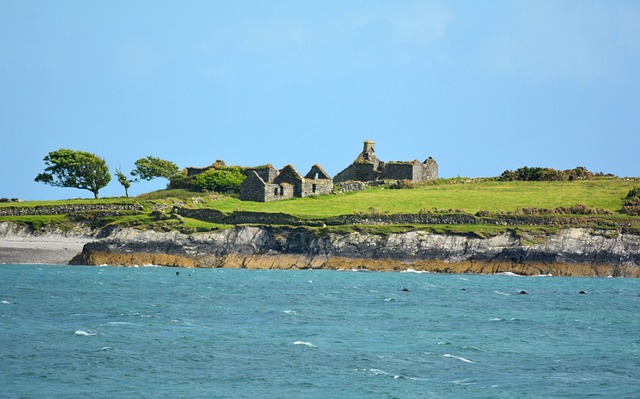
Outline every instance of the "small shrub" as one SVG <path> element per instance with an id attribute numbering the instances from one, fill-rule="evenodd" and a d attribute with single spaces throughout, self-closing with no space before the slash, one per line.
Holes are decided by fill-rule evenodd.
<path id="1" fill-rule="evenodd" d="M 8 202 L 11 201 L 7 198 L 0 198 L 0 202 Z"/>
<path id="2" fill-rule="evenodd" d="M 519 215 L 535 216 L 552 215 L 611 215 L 615 214 L 611 210 L 599 208 L 592 208 L 583 204 L 576 204 L 568 207 L 558 207 L 553 209 L 547 208 L 541 208 L 529 207 L 517 209 L 512 213 Z"/>
<path id="3" fill-rule="evenodd" d="M 407 179 L 402 179 L 404 180 L 397 180 L 391 183 L 389 186 L 390 189 L 412 189 L 416 188 L 416 184 L 412 181 Z"/>
<path id="4" fill-rule="evenodd" d="M 626 197 L 625 201 L 621 210 L 622 213 L 633 216 L 640 216 L 640 189 L 633 187 L 628 193 Z"/>
<path id="5" fill-rule="evenodd" d="M 186 171 L 183 171 L 175 175 L 170 178 L 168 188 L 171 189 L 189 189 L 193 188 L 193 176 L 187 176 Z"/>
<path id="6" fill-rule="evenodd" d="M 562 181 L 585 180 L 589 180 L 593 179 L 595 175 L 584 167 L 575 167 L 577 168 L 562 171 L 551 168 L 533 167 L 527 167 L 525 166 L 514 171 L 508 170 L 504 171 L 498 179 L 501 181 Z"/>
<path id="7" fill-rule="evenodd" d="M 193 182 L 194 186 L 201 190 L 207 190 L 222 193 L 235 192 L 239 192 L 240 185 L 246 177 L 241 168 L 237 167 L 226 167 L 228 168 L 216 169 L 211 169 L 193 177 Z"/>

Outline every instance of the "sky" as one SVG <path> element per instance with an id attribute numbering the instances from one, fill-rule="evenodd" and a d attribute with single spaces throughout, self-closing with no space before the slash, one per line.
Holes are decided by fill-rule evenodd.
<path id="1" fill-rule="evenodd" d="M 354 161 L 366 140 L 375 140 L 377 157 L 384 161 L 424 160 L 431 156 L 439 163 L 440 177 L 490 177 L 525 166 L 565 169 L 583 166 L 592 171 L 640 177 L 640 2 L 619 0 L 451 1 L 376 0 L 170 1 L 0 0 L 0 197 L 28 200 L 94 197 L 88 190 L 53 187 L 33 181 L 46 168 L 43 159 L 49 152 L 65 148 L 93 153 L 106 160 L 112 172 L 118 167 L 129 174 L 136 160 L 150 155 L 175 162 L 180 167 L 209 165 L 220 158 L 230 165 L 254 166 L 270 163 L 279 168 L 292 163 L 303 175 L 318 162 L 332 177 Z M 136 183 L 129 189 L 131 196 L 166 187 L 166 179 Z M 121 196 L 125 192 L 114 177 L 100 196 Z"/>

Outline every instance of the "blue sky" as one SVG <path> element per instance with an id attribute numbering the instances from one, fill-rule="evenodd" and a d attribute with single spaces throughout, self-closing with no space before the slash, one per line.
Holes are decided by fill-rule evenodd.
<path id="1" fill-rule="evenodd" d="M 42 158 L 50 151 L 67 148 L 95 153 L 106 160 L 112 170 L 132 171 L 135 160 L 150 155 L 173 161 L 181 167 L 210 165 L 218 158 L 235 165 L 292 164 L 303 173 L 318 162 L 333 176 L 353 161 L 367 139 L 375 141 L 378 157 L 384 161 L 435 158 L 440 166 L 440 177 L 487 177 L 527 165 L 566 169 L 578 166 L 621 176 L 640 176 L 640 131 L 640 1 L 356 1 L 83 1 L 0 1 L 0 197 L 34 199 L 93 197 L 87 190 L 51 187 L 33 180 L 45 167 Z M 167 181 L 160 180 L 132 185 L 131 195 L 164 187 Z M 114 178 L 100 196 L 123 195 L 123 189 Z"/>

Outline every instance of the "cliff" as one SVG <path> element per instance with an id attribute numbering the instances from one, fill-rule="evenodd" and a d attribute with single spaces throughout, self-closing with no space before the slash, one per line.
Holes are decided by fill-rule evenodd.
<path id="1" fill-rule="evenodd" d="M 297 269 L 310 268 L 388 270 L 407 270 L 459 273 L 487 273 L 510 272 L 526 275 L 611 276 L 640 277 L 640 236 L 636 235 L 586 228 L 566 228 L 552 234 L 534 236 L 523 233 L 506 232 L 490 238 L 480 238 L 462 235 L 436 234 L 420 231 L 381 235 L 358 233 L 332 233 L 322 229 L 283 227 L 260 227 L 238 226 L 232 229 L 206 233 L 190 234 L 122 229 L 114 231 L 106 238 L 86 244 L 81 253 L 72 263 L 96 265 L 142 265 L 149 264 L 184 267 L 225 267 L 267 269 Z"/>

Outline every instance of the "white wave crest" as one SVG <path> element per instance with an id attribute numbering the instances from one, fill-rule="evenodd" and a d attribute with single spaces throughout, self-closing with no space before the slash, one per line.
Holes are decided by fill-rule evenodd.
<path id="1" fill-rule="evenodd" d="M 307 346 L 312 348 L 316 348 L 317 346 L 309 342 L 301 341 L 296 341 L 292 344 L 297 345 L 302 345 Z"/>
<path id="2" fill-rule="evenodd" d="M 468 363 L 475 364 L 478 363 L 465 358 L 449 354 L 444 354 L 443 357 L 451 358 L 462 361 Z"/>
<path id="3" fill-rule="evenodd" d="M 2 300 L 1 303 L 4 304 L 11 304 L 11 302 L 4 300 Z"/>
<path id="4" fill-rule="evenodd" d="M 297 311 L 293 310 L 286 310 L 284 311 L 283 312 L 283 313 L 291 315 L 297 315 Z"/>
<path id="5" fill-rule="evenodd" d="M 496 273 L 497 275 L 512 276 L 516 277 L 520 277 L 523 276 L 512 272 L 499 272 L 501 273 Z"/>
<path id="6" fill-rule="evenodd" d="M 81 336 L 93 336 L 97 335 L 97 333 L 92 331 L 89 331 L 77 330 L 73 333 L 76 335 Z"/>
<path id="7" fill-rule="evenodd" d="M 378 369 L 373 368 L 368 370 L 375 375 L 391 376 L 392 377 L 395 379 L 399 379 L 402 377 L 399 375 L 394 374 Z"/>
<path id="8" fill-rule="evenodd" d="M 410 268 L 403 270 L 399 273 L 410 273 L 423 274 L 427 274 L 430 272 L 426 271 L 420 271 Z"/>

